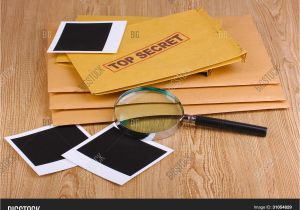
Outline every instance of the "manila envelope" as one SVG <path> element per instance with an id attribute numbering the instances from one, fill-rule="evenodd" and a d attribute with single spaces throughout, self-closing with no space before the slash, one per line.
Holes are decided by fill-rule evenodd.
<path id="1" fill-rule="evenodd" d="M 88 88 L 82 80 L 77 72 L 72 65 L 59 64 L 55 63 L 55 55 L 51 54 L 48 54 L 48 92 L 52 93 L 67 92 L 89 92 Z M 154 85 L 157 87 L 173 89 L 182 88 L 191 88 L 200 86 L 201 88 L 202 84 L 198 81 L 204 81 L 202 80 L 208 76 L 206 75 L 212 74 L 207 72 L 207 74 L 200 74 L 194 75 L 187 77 L 177 77 L 167 82 L 161 83 Z"/>
<path id="2" fill-rule="evenodd" d="M 183 105 L 213 104 L 229 103 L 250 102 L 277 101 L 282 101 L 286 100 L 285 96 L 282 89 L 280 85 L 266 85 L 261 91 L 257 91 L 256 86 L 241 86 L 221 87 L 199 88 L 192 88 L 178 89 L 170 90 L 170 92 L 176 96 L 180 100 Z M 114 93 L 106 95 L 101 95 L 99 96 L 88 93 L 52 93 L 49 98 L 50 108 L 51 110 L 58 109 L 79 109 L 102 108 L 113 108 L 115 101 L 119 98 L 120 93 Z M 235 94 L 239 92 L 240 94 Z"/>
<path id="3" fill-rule="evenodd" d="M 85 109 L 63 110 L 52 110 L 52 123 L 55 125 L 83 124 L 98 123 L 111 122 L 114 120 L 113 117 L 114 116 L 112 108 L 104 108 L 102 109 Z M 288 108 L 288 104 L 287 101 L 278 101 L 274 102 L 258 102 L 242 103 L 220 104 L 215 104 L 193 105 L 184 105 L 185 113 L 190 114 L 210 114 L 217 113 L 236 112 L 243 111 L 260 110 L 277 109 Z"/>
<path id="4" fill-rule="evenodd" d="M 155 85 L 156 87 L 165 88 L 186 88 L 203 87 L 226 86 L 251 85 L 262 84 L 263 79 L 273 70 L 272 65 L 269 58 L 260 36 L 252 19 L 250 16 L 240 16 L 236 17 L 221 17 L 219 19 L 224 27 L 247 51 L 247 61 L 244 63 L 236 63 L 218 68 L 211 71 L 209 76 L 207 77 L 197 74 L 186 77 L 178 77 L 166 82 L 160 83 Z M 61 65 L 55 64 L 55 58 L 53 54 L 48 54 L 48 92 L 90 92 L 75 69 L 72 65 Z M 279 84 L 279 78 L 275 76 L 272 80 L 268 80 L 267 84 Z M 95 19 L 100 20 L 107 16 L 96 16 Z M 53 25 L 49 28 L 53 31 L 54 27 Z M 80 16 L 80 20 L 84 18 L 85 16 Z M 87 16 L 88 19 L 94 16 Z"/>
<path id="5" fill-rule="evenodd" d="M 117 54 L 68 54 L 69 58 L 92 94 L 105 94 L 119 91 L 139 86 L 151 84 L 169 80 L 179 75 L 184 76 L 193 74 L 240 61 L 244 59 L 246 52 L 210 17 L 202 10 L 193 10 L 164 17 L 156 18 L 138 23 L 128 25 L 123 37 L 122 43 Z M 137 39 L 132 39 L 131 31 L 138 31 L 141 36 Z M 97 71 L 99 76 L 95 77 L 92 74 Z"/>

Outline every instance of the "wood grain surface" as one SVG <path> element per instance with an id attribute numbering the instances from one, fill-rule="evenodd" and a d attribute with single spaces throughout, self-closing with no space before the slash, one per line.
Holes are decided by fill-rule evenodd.
<path id="1" fill-rule="evenodd" d="M 299 147 L 299 11 L 299 0 L 258 0 L 254 1 L 238 0 L 210 0 L 190 1 L 168 0 L 105 0 L 101 1 L 85 0 L 1 0 L 1 7 L 1 100 L 1 114 L 0 171 L 1 175 L 0 188 L 0 197 L 9 198 L 153 198 L 292 198 L 300 196 Z M 118 15 L 161 16 L 192 9 L 202 6 L 211 16 L 240 15 L 252 14 L 273 63 L 278 69 L 278 73 L 290 105 L 288 110 L 261 111 L 213 115 L 222 118 L 264 125 L 269 128 L 267 138 L 259 138 L 204 129 L 196 129 L 191 126 L 184 126 L 172 137 L 159 142 L 172 148 L 175 152 L 155 166 L 149 169 L 123 186 L 118 186 L 78 167 L 65 171 L 42 177 L 38 177 L 33 171 L 4 140 L 3 136 L 12 135 L 51 123 L 49 112 L 46 72 L 46 59 L 47 37 L 51 35 L 47 30 L 47 23 L 73 19 L 78 15 Z M 85 126 L 92 134 L 107 125 Z"/>

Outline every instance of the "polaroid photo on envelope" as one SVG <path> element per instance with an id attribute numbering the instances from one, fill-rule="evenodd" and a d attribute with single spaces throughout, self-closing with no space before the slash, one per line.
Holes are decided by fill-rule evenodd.
<path id="1" fill-rule="evenodd" d="M 92 136 L 63 155 L 67 159 L 73 162 L 79 166 L 101 177 L 117 184 L 122 185 L 164 158 L 172 152 L 174 151 L 169 148 L 152 141 L 154 137 L 154 133 L 144 137 L 135 137 L 127 135 L 117 128 L 115 123 L 114 123 Z"/>
<path id="2" fill-rule="evenodd" d="M 67 169 L 77 166 L 75 164 L 67 160 L 63 157 L 61 155 L 75 146 L 79 144 L 91 136 L 83 127 L 79 126 L 72 125 L 68 126 L 58 126 L 48 125 L 29 131 L 15 135 L 11 136 L 5 137 L 6 140 L 27 163 L 39 176 L 44 175 Z"/>
<path id="3" fill-rule="evenodd" d="M 127 21 L 91 21 L 87 22 L 83 21 L 62 21 L 59 26 L 57 31 L 47 52 L 50 53 L 115 53 L 117 52 L 123 36 L 126 27 Z"/>

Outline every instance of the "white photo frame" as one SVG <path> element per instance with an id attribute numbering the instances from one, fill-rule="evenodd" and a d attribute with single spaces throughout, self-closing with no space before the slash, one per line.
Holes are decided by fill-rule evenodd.
<path id="1" fill-rule="evenodd" d="M 173 152 L 173 149 L 167 147 L 152 141 L 155 135 L 156 134 L 151 134 L 142 140 L 141 141 L 167 152 L 161 156 L 135 173 L 133 175 L 129 176 L 111 168 L 102 164 L 78 151 L 79 148 L 85 145 L 104 133 L 114 127 L 117 127 L 115 122 L 97 133 L 78 145 L 62 155 L 62 156 L 78 165 L 79 166 L 101 177 L 119 185 L 122 185 L 129 181 L 136 176 L 152 166 Z"/>
<path id="2" fill-rule="evenodd" d="M 57 31 L 47 51 L 49 53 L 117 53 L 119 47 L 127 24 L 127 21 L 123 20 L 125 21 L 62 21 L 59 26 Z M 54 50 L 63 32 L 65 27 L 68 23 L 84 24 L 99 23 L 112 23 L 112 26 L 105 44 L 103 50 L 99 51 L 58 51 Z"/>
<path id="3" fill-rule="evenodd" d="M 13 148 L 25 161 L 36 173 L 40 176 L 68 169 L 76 166 L 77 165 L 73 163 L 66 159 L 64 159 L 45 164 L 37 166 L 33 164 L 33 163 L 19 148 L 12 140 L 16 138 L 24 137 L 33 134 L 43 131 L 51 129 L 57 127 L 57 126 L 52 125 L 49 125 L 38 128 L 18 134 L 10 136 L 5 137 L 5 139 Z M 88 138 L 91 136 L 84 128 L 78 125 L 75 126 Z"/>

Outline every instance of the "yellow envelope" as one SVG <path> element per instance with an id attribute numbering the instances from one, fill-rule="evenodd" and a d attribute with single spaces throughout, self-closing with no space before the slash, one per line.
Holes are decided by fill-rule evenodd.
<path id="1" fill-rule="evenodd" d="M 156 87 L 173 89 L 180 88 L 208 87 L 221 86 L 253 85 L 262 83 L 260 81 L 270 73 L 273 70 L 271 62 L 260 36 L 252 19 L 251 16 L 234 16 L 232 17 L 224 17 L 218 18 L 224 27 L 247 51 L 247 61 L 244 63 L 236 63 L 218 68 L 211 71 L 210 76 L 206 77 L 198 74 L 192 75 L 187 77 L 175 78 L 169 81 L 161 83 L 155 85 Z M 72 65 L 59 65 L 55 64 L 55 58 L 53 54 L 48 54 L 48 92 L 90 92 L 84 84 L 78 73 Z M 272 78 L 274 79 L 268 81 L 268 84 L 279 84 L 279 78 L 277 77 Z M 93 18 L 100 20 L 106 16 L 97 16 Z M 51 25 L 50 31 L 53 31 L 55 25 Z M 85 16 L 79 17 L 84 20 Z M 88 19 L 94 16 L 87 16 Z"/>
<path id="2" fill-rule="evenodd" d="M 248 102 L 278 101 L 286 100 L 285 96 L 282 89 L 280 85 L 266 85 L 263 91 L 259 92 L 254 86 L 240 86 L 205 88 L 194 88 L 178 89 L 170 90 L 171 93 L 178 97 L 183 105 L 213 104 L 229 103 Z M 99 96 L 88 93 L 51 93 L 49 99 L 50 109 L 79 109 L 102 108 L 112 108 L 120 93 L 114 93 L 106 95 L 101 95 Z M 240 94 L 235 94 L 239 92 Z"/>
<path id="3" fill-rule="evenodd" d="M 113 122 L 113 108 L 104 108 L 102 109 L 85 109 L 63 110 L 52 110 L 52 123 L 55 125 L 84 124 L 97 123 Z M 185 113 L 190 114 L 203 114 L 224 113 L 228 112 L 251 111 L 258 110 L 279 109 L 288 108 L 288 104 L 287 101 L 277 101 L 275 102 L 259 102 L 241 103 L 219 104 L 190 105 L 184 105 Z"/>
<path id="4" fill-rule="evenodd" d="M 240 61 L 244 59 L 246 52 L 227 34 L 223 31 L 219 25 L 202 10 L 192 10 L 190 11 L 153 19 L 139 23 L 128 25 L 124 34 L 121 45 L 117 54 L 68 54 L 69 58 L 83 80 L 87 85 L 91 93 L 96 94 L 105 94 L 135 87 L 159 82 L 169 80 L 179 75 L 185 76 Z M 140 36 L 136 39 L 132 38 L 132 31 L 138 31 Z M 97 73 L 97 78 L 92 74 Z"/>

